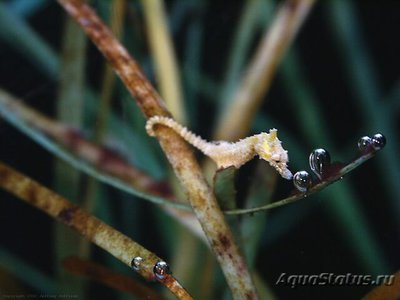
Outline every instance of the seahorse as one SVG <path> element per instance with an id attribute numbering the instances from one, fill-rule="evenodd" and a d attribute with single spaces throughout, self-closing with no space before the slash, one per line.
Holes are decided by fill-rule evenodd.
<path id="1" fill-rule="evenodd" d="M 281 141 L 277 138 L 277 129 L 270 129 L 268 133 L 264 132 L 242 139 L 236 142 L 218 141 L 209 142 L 201 138 L 173 119 L 169 117 L 159 116 L 153 116 L 146 122 L 146 131 L 151 136 L 155 136 L 154 125 L 165 125 L 173 130 L 189 143 L 199 150 L 205 155 L 211 158 L 216 164 L 219 169 L 233 166 L 239 168 L 257 155 L 262 159 L 268 162 L 284 178 L 290 180 L 293 176 L 287 165 L 289 160 L 287 151 L 282 148 Z"/>

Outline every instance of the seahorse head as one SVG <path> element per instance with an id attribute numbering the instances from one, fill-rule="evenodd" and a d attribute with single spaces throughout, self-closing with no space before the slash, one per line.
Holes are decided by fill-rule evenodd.
<path id="1" fill-rule="evenodd" d="M 267 133 L 260 133 L 258 141 L 255 146 L 255 150 L 261 159 L 266 160 L 270 165 L 276 169 L 283 178 L 290 180 L 293 176 L 291 172 L 288 168 L 287 164 L 289 160 L 287 151 L 282 147 L 281 142 L 278 138 L 276 129 L 272 129 Z"/>

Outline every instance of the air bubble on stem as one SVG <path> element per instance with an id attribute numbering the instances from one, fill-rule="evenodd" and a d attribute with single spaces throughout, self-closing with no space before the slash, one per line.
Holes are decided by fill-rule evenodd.
<path id="1" fill-rule="evenodd" d="M 367 149 L 372 143 L 372 139 L 368 136 L 364 136 L 360 138 L 358 142 L 358 149 L 361 151 L 363 151 Z"/>
<path id="2" fill-rule="evenodd" d="M 375 150 L 379 150 L 383 148 L 386 144 L 386 139 L 384 135 L 379 133 L 376 133 L 372 138 L 372 144 Z"/>
<path id="3" fill-rule="evenodd" d="M 328 151 L 324 149 L 320 148 L 319 148 L 312 151 L 309 157 L 309 164 L 311 169 L 318 177 L 321 181 L 324 169 L 330 165 L 330 155 Z"/>
<path id="4" fill-rule="evenodd" d="M 138 257 L 134 257 L 131 262 L 131 267 L 136 271 L 138 271 L 140 268 L 140 266 L 143 260 L 142 257 L 136 256 Z"/>
<path id="5" fill-rule="evenodd" d="M 307 171 L 299 171 L 295 173 L 293 177 L 293 183 L 296 188 L 301 192 L 303 193 L 307 192 L 308 189 L 311 184 L 311 177 Z"/>
<path id="6" fill-rule="evenodd" d="M 155 265 L 153 269 L 153 271 L 157 279 L 162 280 L 164 279 L 166 275 L 171 273 L 170 270 L 169 266 L 166 262 L 162 261 L 158 261 Z"/>

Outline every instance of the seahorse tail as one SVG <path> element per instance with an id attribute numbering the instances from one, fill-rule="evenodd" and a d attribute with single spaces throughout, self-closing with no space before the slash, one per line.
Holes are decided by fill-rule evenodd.
<path id="1" fill-rule="evenodd" d="M 151 136 L 155 136 L 154 125 L 160 124 L 168 127 L 172 129 L 177 133 L 184 139 L 195 147 L 199 149 L 204 152 L 206 149 L 208 143 L 193 133 L 185 127 L 178 123 L 170 117 L 160 116 L 154 116 L 149 119 L 146 124 L 146 129 L 147 133 Z"/>
<path id="2" fill-rule="evenodd" d="M 159 116 L 154 116 L 149 119 L 148 119 L 146 123 L 145 128 L 149 136 L 155 136 L 155 135 L 154 128 L 153 130 L 154 125 L 159 124 L 164 124 L 163 119 L 165 119 L 165 117 Z"/>

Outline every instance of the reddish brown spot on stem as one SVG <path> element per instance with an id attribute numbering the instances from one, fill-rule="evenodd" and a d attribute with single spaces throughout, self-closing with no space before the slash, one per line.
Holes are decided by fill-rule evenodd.
<path id="1" fill-rule="evenodd" d="M 345 165 L 345 164 L 337 162 L 336 163 L 332 163 L 332 164 L 323 168 L 322 176 L 321 181 L 325 181 L 332 177 L 333 177 L 337 176 L 340 171 Z"/>
<path id="2" fill-rule="evenodd" d="M 75 213 L 77 209 L 77 207 L 71 207 L 63 209 L 62 209 L 57 216 L 61 221 L 67 224 L 70 224 L 75 215 Z"/>
<path id="3" fill-rule="evenodd" d="M 223 234 L 219 234 L 219 239 L 222 245 L 222 246 L 224 249 L 225 250 L 229 249 L 231 246 L 231 241 L 228 237 Z"/>
<path id="4" fill-rule="evenodd" d="M 71 129 L 67 131 L 65 137 L 65 142 L 66 146 L 67 146 L 73 150 L 76 151 L 76 150 L 79 146 L 81 142 L 82 138 L 81 134 L 76 130 L 72 129 Z"/>
<path id="5" fill-rule="evenodd" d="M 38 193 L 38 189 L 33 185 L 28 185 L 26 189 L 26 196 L 28 201 L 34 204 L 37 203 Z"/>

